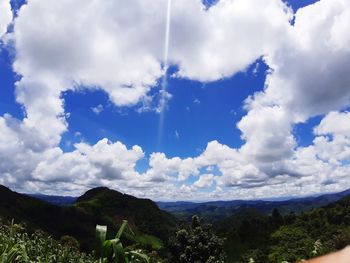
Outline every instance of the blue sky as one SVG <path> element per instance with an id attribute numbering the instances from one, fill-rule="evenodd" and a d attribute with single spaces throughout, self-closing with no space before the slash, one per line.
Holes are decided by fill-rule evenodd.
<path id="1" fill-rule="evenodd" d="M 0 166 L 2 177 L 0 182 L 19 191 L 61 194 L 79 194 L 90 187 L 104 185 L 139 196 L 165 200 L 174 199 L 198 200 L 298 196 L 302 188 L 303 195 L 342 190 L 348 165 L 347 109 L 350 105 L 348 98 L 349 83 L 346 71 L 349 65 L 343 57 L 349 56 L 347 38 L 342 36 L 343 24 L 347 21 L 346 4 L 340 0 L 332 3 L 328 0 L 288 0 L 289 12 L 279 0 L 271 0 L 264 6 L 257 0 L 242 1 L 238 0 L 206 1 L 207 11 L 198 3 L 172 0 L 167 93 L 169 97 L 163 112 L 159 112 L 163 73 L 164 26 L 166 1 L 157 0 L 160 4 L 149 7 L 150 13 L 145 12 L 145 4 L 137 0 L 119 6 L 116 15 L 109 13 L 110 7 L 101 4 L 96 7 L 96 23 L 90 25 L 74 18 L 77 6 L 70 3 L 50 5 L 41 1 L 34 3 L 29 0 L 24 6 L 22 1 L 11 1 L 13 13 L 18 14 L 8 26 L 7 34 L 3 34 L 0 50 L 0 75 L 1 85 L 0 108 L 0 127 L 4 132 L 0 141 L 0 161 L 12 164 Z M 317 14 L 320 9 L 329 10 L 322 20 Z M 324 54 L 324 61 L 319 65 L 312 60 Z M 7 159 L 5 152 L 14 154 L 16 162 Z M 329 40 L 327 30 L 333 30 L 335 36 Z M 132 21 L 132 14 L 137 14 L 141 21 Z M 87 4 L 81 12 L 93 12 Z M 164 114 L 164 126 L 160 128 L 160 117 Z M 152 12 L 159 14 L 159 18 L 152 20 Z M 59 20 L 65 12 L 69 12 L 66 19 Z M 339 123 L 339 128 L 335 129 L 333 123 Z M 338 23 L 332 19 L 339 16 Z"/>
<path id="2" fill-rule="evenodd" d="M 183 157 L 189 157 L 197 154 L 204 149 L 208 141 L 217 140 L 231 147 L 239 147 L 243 143 L 240 137 L 240 131 L 234 126 L 246 113 L 243 107 L 244 100 L 254 92 L 263 90 L 266 75 L 268 68 L 260 58 L 242 72 L 238 73 L 231 77 L 217 81 L 206 83 L 181 79 L 169 79 L 169 92 L 173 97 L 167 105 L 163 140 L 160 144 L 157 137 L 158 129 L 159 115 L 153 112 L 139 114 L 135 108 L 124 107 L 117 107 L 110 102 L 106 93 L 100 90 L 75 92 L 68 92 L 63 95 L 65 102 L 65 110 L 71 114 L 68 121 L 70 128 L 63 136 L 61 147 L 66 151 L 71 151 L 74 143 L 82 139 L 93 144 L 106 136 L 113 141 L 120 140 L 130 147 L 135 144 L 141 145 L 146 152 L 163 151 L 170 157 L 178 156 Z M 9 113 L 18 118 L 23 118 L 23 112 L 20 104 L 15 102 L 14 83 L 18 78 L 11 68 L 12 57 L 6 49 L 2 49 L 0 59 L 2 90 L 0 114 Z M 313 137 L 311 132 L 315 122 L 299 125 L 295 130 L 301 144 L 306 145 L 312 142 Z M 316 2 L 316 0 L 303 1 L 297 0 L 291 0 L 287 2 L 295 11 L 300 8 Z M 104 111 L 100 114 L 96 114 L 90 109 L 102 104 Z M 13 8 L 18 9 L 24 1 L 12 1 Z M 209 6 L 217 1 L 205 1 L 204 3 Z M 84 136 L 76 136 L 77 131 Z"/>

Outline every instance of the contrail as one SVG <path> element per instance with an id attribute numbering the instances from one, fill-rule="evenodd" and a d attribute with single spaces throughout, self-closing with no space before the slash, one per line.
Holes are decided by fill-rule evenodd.
<path id="1" fill-rule="evenodd" d="M 168 0 L 167 7 L 166 27 L 165 30 L 165 40 L 164 53 L 163 76 L 161 84 L 160 105 L 159 109 L 160 115 L 158 134 L 158 145 L 159 147 L 162 141 L 164 122 L 164 112 L 167 100 L 167 84 L 168 86 L 167 79 L 168 62 L 169 48 L 170 30 L 171 10 L 171 4 L 172 0 Z"/>

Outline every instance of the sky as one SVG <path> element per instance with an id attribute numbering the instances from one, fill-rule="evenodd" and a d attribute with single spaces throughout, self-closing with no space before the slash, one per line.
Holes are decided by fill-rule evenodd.
<path id="1" fill-rule="evenodd" d="M 194 201 L 297 197 L 340 191 L 350 188 L 350 72 L 350 2 L 346 0 L 221 0 L 217 1 L 181 0 L 134 0 L 126 1 L 60 0 L 0 0 L 0 183 L 20 192 L 76 196 L 93 187 L 106 186 L 124 193 L 155 200 L 190 200 Z"/>

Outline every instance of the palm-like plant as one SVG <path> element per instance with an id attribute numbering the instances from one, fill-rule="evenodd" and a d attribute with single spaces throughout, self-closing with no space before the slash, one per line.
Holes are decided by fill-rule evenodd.
<path id="1" fill-rule="evenodd" d="M 121 237 L 127 227 L 129 231 L 134 237 L 134 234 L 128 226 L 128 221 L 124 220 L 115 237 L 115 238 L 108 240 L 106 238 L 107 230 L 107 226 L 103 226 L 99 225 L 96 226 L 96 234 L 101 246 L 101 257 L 98 263 L 138 263 L 140 262 L 149 263 L 150 261 L 148 256 L 142 253 L 142 251 L 133 250 L 129 250 L 123 246 L 121 241 Z"/>

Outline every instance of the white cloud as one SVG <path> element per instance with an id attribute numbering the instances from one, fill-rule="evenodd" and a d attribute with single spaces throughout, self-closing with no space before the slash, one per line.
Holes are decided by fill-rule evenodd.
<path id="1" fill-rule="evenodd" d="M 91 107 L 92 112 L 96 114 L 97 115 L 99 115 L 104 109 L 103 105 L 100 104 L 94 107 Z"/>
<path id="2" fill-rule="evenodd" d="M 10 38 L 15 44 L 16 56 L 13 69 L 23 78 L 17 83 L 17 99 L 26 109 L 28 122 L 35 126 L 39 126 L 39 119 L 45 118 L 52 124 L 48 134 L 62 134 L 65 130 L 64 119 L 58 117 L 63 115 L 63 103 L 60 97 L 62 91 L 84 87 L 103 89 L 117 106 L 130 106 L 144 100 L 151 87 L 156 85 L 162 74 L 161 65 L 164 46 L 164 25 L 166 18 L 166 1 L 156 0 L 151 3 L 139 0 L 125 1 L 105 1 L 101 4 L 94 1 L 78 1 L 30 0 L 20 10 L 15 21 L 14 32 Z M 229 76 L 244 69 L 257 58 L 274 50 L 282 38 L 289 24 L 290 14 L 285 5 L 276 0 L 268 0 L 263 3 L 258 0 L 222 0 L 207 11 L 201 2 L 180 0 L 172 2 L 171 37 L 169 61 L 180 66 L 179 76 L 207 81 Z M 43 109 L 50 109 L 44 116 Z M 38 127 L 41 132 L 46 131 Z"/>
<path id="3" fill-rule="evenodd" d="M 166 157 L 164 153 L 152 153 L 149 161 L 150 169 L 143 175 L 147 181 L 162 182 L 169 180 L 177 180 L 178 177 L 180 181 L 181 180 L 185 180 L 191 175 L 197 175 L 199 172 L 194 164 L 194 160 L 191 158 L 183 159 L 176 157 L 169 159 Z"/>
<path id="4" fill-rule="evenodd" d="M 200 100 L 197 98 L 196 97 L 193 101 L 193 103 L 198 105 L 199 103 L 200 105 Z"/>
<path id="5" fill-rule="evenodd" d="M 295 16 L 295 25 L 289 29 L 286 40 L 277 50 L 266 57 L 266 62 L 273 69 L 266 82 L 266 90 L 262 93 L 256 95 L 250 106 L 257 107 L 272 105 L 279 105 L 285 108 L 288 112 L 292 113 L 292 121 L 303 121 L 312 116 L 327 113 L 332 110 L 337 110 L 350 105 L 350 76 L 348 72 L 350 57 L 350 38 L 345 28 L 346 22 L 350 17 L 350 2 L 345 0 L 321 0 L 314 4 L 298 10 Z"/>
<path id="6" fill-rule="evenodd" d="M 280 0 L 222 0 L 207 10 L 200 1 L 173 0 L 169 62 L 180 67 L 175 76 L 204 81 L 211 81 L 227 77 L 244 70 L 258 58 L 263 56 L 271 70 L 267 78 L 264 91 L 253 95 L 245 101 L 247 113 L 237 125 L 245 142 L 241 148 L 234 149 L 215 141 L 209 142 L 205 150 L 197 156 L 186 158 L 167 158 L 165 153 L 152 153 L 149 158 L 149 169 L 143 173 L 136 172 L 136 164 L 145 154 L 138 145 L 128 149 L 122 142 L 111 143 L 106 138 L 93 145 L 85 143 L 76 144 L 74 151 L 65 153 L 58 147 L 63 133 L 68 129 L 61 92 L 85 88 L 105 90 L 112 102 L 119 106 L 131 106 L 141 102 L 140 112 L 158 109 L 155 97 L 149 95 L 150 89 L 157 85 L 162 73 L 161 65 L 163 57 L 166 1 L 158 0 L 104 1 L 30 0 L 20 10 L 15 21 L 14 33 L 6 38 L 8 46 L 14 43 L 16 54 L 13 68 L 22 77 L 16 85 L 16 100 L 24 106 L 25 116 L 22 122 L 7 115 L 0 117 L 0 182 L 21 189 L 52 191 L 52 184 L 59 191 L 82 191 L 95 185 L 106 185 L 140 196 L 168 199 L 189 199 L 267 197 L 335 191 L 348 186 L 346 176 L 350 171 L 349 112 L 329 112 L 341 110 L 350 105 L 350 39 L 347 26 L 350 20 L 350 2 L 346 0 L 322 0 L 297 12 L 294 26 L 290 26 L 291 12 Z M 298 147 L 293 135 L 293 125 L 314 115 L 328 114 L 315 129 L 316 138 L 309 147 Z M 198 189 L 212 186 L 215 182 L 218 189 L 209 194 L 201 193 Z M 0 19 L 0 34 L 11 20 L 11 16 L 4 22 Z M 187 180 L 193 176 L 200 178 L 190 186 Z M 98 114 L 103 109 L 99 105 L 91 109 Z M 2 1 L 0 10 L 7 2 Z"/>
<path id="7" fill-rule="evenodd" d="M 243 117 L 237 126 L 242 132 L 242 137 L 246 142 L 244 146 L 240 149 L 241 153 L 249 157 L 254 161 L 263 162 L 272 162 L 284 159 L 290 157 L 293 153 L 294 148 L 296 144 L 290 130 L 292 126 L 290 119 L 289 112 L 278 106 L 274 106 L 270 107 L 252 108 L 247 115 Z"/>
<path id="8" fill-rule="evenodd" d="M 7 28 L 12 19 L 12 14 L 10 2 L 9 0 L 0 0 L 0 15 L 1 13 L 0 20 L 0 38 L 7 32 Z"/>
<path id="9" fill-rule="evenodd" d="M 36 137 L 31 140 L 32 135 L 30 130 L 23 129 L 19 122 L 7 115 L 4 117 L 0 117 L 0 131 L 1 129 L 0 138 L 0 175 L 1 173 L 0 183 L 5 184 L 10 184 L 16 186 L 22 183 L 33 170 L 41 157 L 41 152 L 37 150 L 41 149 L 41 142 L 35 141 Z"/>
<path id="10" fill-rule="evenodd" d="M 348 112 L 330 112 L 323 118 L 321 122 L 314 130 L 315 134 L 319 135 L 323 135 L 332 134 L 350 136 L 350 113 Z"/>
<path id="11" fill-rule="evenodd" d="M 204 174 L 199 177 L 199 179 L 195 182 L 194 182 L 193 186 L 199 188 L 206 188 L 212 186 L 212 185 L 214 181 L 214 175 L 210 174 Z"/>
<path id="12" fill-rule="evenodd" d="M 33 173 L 34 179 L 47 182 L 70 182 L 89 185 L 98 185 L 105 180 L 124 179 L 122 180 L 132 179 L 137 174 L 134 170 L 137 161 L 144 157 L 144 153 L 140 147 L 136 146 L 129 150 L 121 142 L 111 143 L 107 139 L 103 139 L 92 146 L 85 143 L 80 143 L 75 145 L 76 150 L 68 153 L 63 153 L 61 149 L 57 148 L 52 149 L 46 153 L 45 160 L 39 163 Z"/>
<path id="13" fill-rule="evenodd" d="M 242 71 L 261 56 L 274 51 L 279 45 L 282 40 L 289 25 L 289 21 L 291 17 L 291 12 L 281 1 L 269 0 L 264 1 L 248 0 L 222 0 L 207 10 L 203 6 L 199 12 L 198 7 L 198 1 L 186 1 L 186 4 L 180 1 L 174 1 L 174 8 L 172 22 L 171 33 L 170 60 L 180 66 L 180 72 L 177 74 L 183 77 L 205 81 L 211 81 L 230 76 L 237 72 Z"/>

